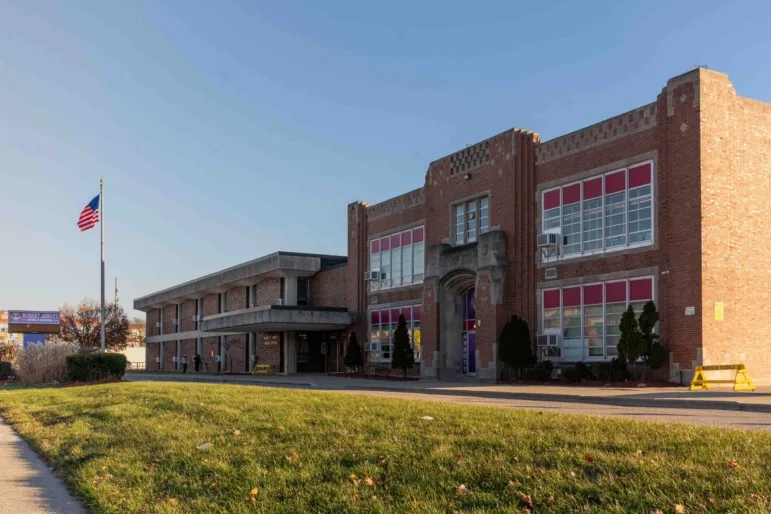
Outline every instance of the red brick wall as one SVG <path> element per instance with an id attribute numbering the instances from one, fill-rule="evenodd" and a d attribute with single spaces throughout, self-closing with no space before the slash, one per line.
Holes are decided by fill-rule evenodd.
<path id="1" fill-rule="evenodd" d="M 281 282 L 279 278 L 271 278 L 267 279 L 263 279 L 256 284 L 255 293 L 256 306 L 274 305 L 281 296 L 280 286 Z"/>
<path id="2" fill-rule="evenodd" d="M 187 356 L 188 367 L 188 371 L 193 371 L 194 367 L 194 361 L 196 346 L 196 339 L 187 339 L 182 341 L 182 351 L 181 356 Z"/>
<path id="3" fill-rule="evenodd" d="M 751 378 L 760 383 L 771 383 L 771 361 L 768 308 L 771 303 L 771 254 L 764 249 L 765 240 L 770 233 L 769 224 L 771 216 L 771 105 L 737 96 L 726 75 L 701 69 L 700 78 L 701 145 L 702 245 L 702 309 L 697 313 L 703 324 L 703 364 L 746 364 Z M 724 303 L 724 320 L 715 319 L 715 302 Z"/>
<path id="4" fill-rule="evenodd" d="M 171 371 L 175 370 L 175 364 L 173 359 L 176 355 L 177 349 L 177 341 L 166 341 L 161 343 L 164 349 L 164 357 L 162 365 L 162 369 L 166 371 Z"/>
<path id="5" fill-rule="evenodd" d="M 243 286 L 241 286 L 230 289 L 227 294 L 227 310 L 232 311 L 241 310 L 247 308 L 247 288 Z"/>
<path id="6" fill-rule="evenodd" d="M 146 313 L 146 333 L 147 337 L 154 336 L 159 334 L 159 329 L 156 324 L 160 321 L 160 309 L 152 309 Z"/>
<path id="7" fill-rule="evenodd" d="M 219 313 L 218 294 L 211 294 L 204 297 L 203 302 L 203 316 L 210 316 Z"/>
<path id="8" fill-rule="evenodd" d="M 216 356 L 218 355 L 219 349 L 219 337 L 206 337 L 202 339 L 202 351 L 201 356 L 202 360 L 202 364 L 208 364 L 208 370 L 211 372 L 217 372 L 217 367 Z M 205 365 L 202 370 L 206 370 Z"/>
<path id="9" fill-rule="evenodd" d="M 258 333 L 255 335 L 257 363 L 262 364 L 271 364 L 275 373 L 279 372 L 280 368 L 280 343 L 267 345 L 263 343 L 263 333 Z"/>
<path id="10" fill-rule="evenodd" d="M 166 334 L 174 333 L 177 331 L 177 327 L 172 323 L 176 317 L 176 305 L 168 305 L 163 308 L 163 333 Z"/>
<path id="11" fill-rule="evenodd" d="M 234 373 L 242 373 L 246 371 L 246 342 L 247 338 L 246 334 L 240 334 L 238 335 L 231 335 L 227 336 L 228 354 L 228 371 Z"/>
<path id="12" fill-rule="evenodd" d="M 347 307 L 347 266 L 338 266 L 318 273 L 312 279 L 311 288 L 311 305 L 325 307 Z"/>
<path id="13" fill-rule="evenodd" d="M 160 354 L 160 343 L 146 343 L 146 370 L 158 370 L 158 364 L 156 363 L 156 359 Z"/>
<path id="14" fill-rule="evenodd" d="M 192 320 L 195 314 L 196 304 L 197 300 L 187 300 L 182 303 L 180 310 L 181 310 L 180 331 L 185 332 L 190 331 L 194 331 L 196 328 L 196 322 Z"/>

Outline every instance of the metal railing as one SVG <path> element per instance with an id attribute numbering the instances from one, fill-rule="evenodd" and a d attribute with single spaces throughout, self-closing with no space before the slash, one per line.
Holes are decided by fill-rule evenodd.
<path id="1" fill-rule="evenodd" d="M 146 368 L 146 363 L 144 362 L 127 362 L 127 370 L 145 370 Z"/>

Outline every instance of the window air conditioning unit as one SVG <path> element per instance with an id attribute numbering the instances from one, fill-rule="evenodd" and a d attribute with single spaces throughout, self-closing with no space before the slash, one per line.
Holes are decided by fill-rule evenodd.
<path id="1" fill-rule="evenodd" d="M 538 347 L 559 347 L 561 335 L 557 334 L 543 334 L 537 336 L 537 343 Z"/>
<path id="2" fill-rule="evenodd" d="M 559 241 L 560 235 L 555 233 L 546 233 L 538 235 L 538 248 L 550 248 L 559 246 Z"/>
<path id="3" fill-rule="evenodd" d="M 195 315 L 193 315 L 192 318 L 193 321 L 200 321 L 202 320 L 202 316 L 197 314 Z"/>
<path id="4" fill-rule="evenodd" d="M 282 306 L 286 305 L 286 300 L 282 298 L 280 298 L 276 300 L 275 305 Z"/>
<path id="5" fill-rule="evenodd" d="M 364 274 L 364 280 L 367 281 L 380 281 L 381 279 L 381 273 L 379 269 L 372 269 L 374 270 L 366 271 Z"/>
<path id="6" fill-rule="evenodd" d="M 173 321 L 173 325 L 177 326 L 178 324 L 179 326 L 179 321 L 178 319 L 174 319 Z"/>
<path id="7" fill-rule="evenodd" d="M 156 328 L 161 328 L 161 322 L 156 322 Z"/>

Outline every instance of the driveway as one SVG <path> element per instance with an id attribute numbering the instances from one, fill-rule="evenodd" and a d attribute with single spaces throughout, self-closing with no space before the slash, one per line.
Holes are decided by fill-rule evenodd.
<path id="1" fill-rule="evenodd" d="M 526 386 L 489 384 L 470 382 L 445 382 L 428 380 L 401 382 L 345 378 L 318 374 L 258 377 L 246 375 L 234 375 L 162 373 L 127 373 L 124 379 L 128 381 L 177 381 L 299 388 L 339 392 L 345 394 L 358 394 L 512 408 L 529 409 L 576 414 L 607 416 L 747 429 L 771 430 L 771 389 L 763 388 L 751 393 L 736 393 L 728 389 L 693 392 L 684 387 L 660 388 L 633 388 L 569 386 Z"/>

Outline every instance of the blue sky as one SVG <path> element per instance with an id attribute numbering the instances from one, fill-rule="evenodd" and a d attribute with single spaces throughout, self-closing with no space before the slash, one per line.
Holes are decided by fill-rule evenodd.
<path id="1" fill-rule="evenodd" d="M 79 210 L 98 192 L 98 178 L 105 178 L 108 299 L 114 277 L 119 277 L 121 303 L 131 312 L 132 298 L 277 250 L 334 253 L 346 252 L 346 204 L 357 199 L 373 203 L 422 185 L 429 161 L 513 126 L 535 130 L 546 140 L 654 100 L 669 78 L 702 64 L 729 74 L 739 94 L 771 102 L 771 37 L 771 1 L 616 2 L 497 2 L 219 1 L 78 1 L 0 0 L 0 252 L 0 308 L 49 309 L 99 295 L 99 231 L 77 232 Z"/>

